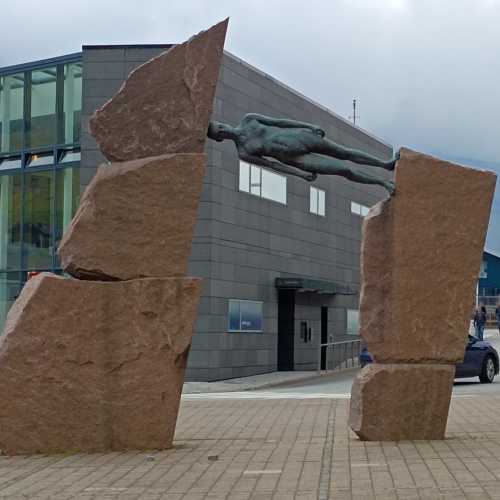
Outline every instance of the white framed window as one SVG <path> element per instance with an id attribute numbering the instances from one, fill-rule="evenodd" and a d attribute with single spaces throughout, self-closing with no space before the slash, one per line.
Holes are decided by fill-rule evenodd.
<path id="1" fill-rule="evenodd" d="M 347 334 L 352 335 L 359 335 L 359 310 L 355 309 L 347 309 L 346 332 Z"/>
<path id="2" fill-rule="evenodd" d="M 487 261 L 482 260 L 480 268 L 479 277 L 481 279 L 485 279 L 488 277 L 487 268 Z"/>
<path id="3" fill-rule="evenodd" d="M 263 303 L 259 301 L 229 299 L 228 316 L 228 328 L 229 332 L 262 332 L 263 318 Z"/>
<path id="4" fill-rule="evenodd" d="M 369 207 L 360 204 L 355 202 L 351 201 L 351 213 L 358 215 L 363 217 L 367 215 L 369 211 Z"/>
<path id="5" fill-rule="evenodd" d="M 315 215 L 325 216 L 325 191 L 316 187 L 310 186 L 310 213 L 317 214 Z"/>
<path id="6" fill-rule="evenodd" d="M 287 181 L 286 177 L 261 167 L 249 164 L 240 160 L 239 169 L 239 190 L 245 192 L 286 205 L 287 201 Z"/>

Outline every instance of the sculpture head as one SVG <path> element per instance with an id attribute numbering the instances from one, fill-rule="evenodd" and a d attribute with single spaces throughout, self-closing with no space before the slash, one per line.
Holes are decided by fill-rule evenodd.
<path id="1" fill-rule="evenodd" d="M 230 125 L 220 122 L 214 121 L 210 121 L 207 134 L 210 139 L 220 142 L 226 139 L 234 139 L 236 136 L 235 128 Z"/>

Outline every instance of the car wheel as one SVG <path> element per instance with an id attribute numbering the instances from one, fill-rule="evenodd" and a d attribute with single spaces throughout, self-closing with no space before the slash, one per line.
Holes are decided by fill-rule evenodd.
<path id="1" fill-rule="evenodd" d="M 479 378 L 481 383 L 492 383 L 494 379 L 495 375 L 495 365 L 492 356 L 487 356 L 484 360 L 482 365 L 481 372 Z"/>

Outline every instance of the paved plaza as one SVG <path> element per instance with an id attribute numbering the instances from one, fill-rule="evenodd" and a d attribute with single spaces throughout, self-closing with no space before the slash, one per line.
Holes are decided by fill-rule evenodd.
<path id="1" fill-rule="evenodd" d="M 198 399 L 188 396 L 183 398 L 174 449 L 162 452 L 90 454 L 71 453 L 56 456 L 0 457 L 0 499 L 163 499 L 167 500 L 230 499 L 241 500 L 330 499 L 475 499 L 500 498 L 500 396 L 457 396 L 453 397 L 446 441 L 431 442 L 361 443 L 347 427 L 348 399 L 331 397 L 305 398 L 283 394 L 260 396 L 256 393 L 243 398 L 235 394 L 232 398 Z"/>

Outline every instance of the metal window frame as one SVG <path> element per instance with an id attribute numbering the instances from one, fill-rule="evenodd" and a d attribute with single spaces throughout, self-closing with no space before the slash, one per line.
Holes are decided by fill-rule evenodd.
<path id="1" fill-rule="evenodd" d="M 282 206 L 287 206 L 288 202 L 288 180 L 287 176 L 279 173 L 269 168 L 260 167 L 260 190 L 261 194 L 260 197 L 264 199 L 272 202 L 277 203 Z M 270 198 L 262 195 L 262 184 L 263 186 L 262 179 L 263 179 L 262 172 L 265 171 L 271 174 L 284 180 L 285 186 L 285 201 L 283 202 L 274 198 Z"/>
<path id="2" fill-rule="evenodd" d="M 240 160 L 238 166 L 237 191 L 243 193 L 269 201 L 273 203 L 276 203 L 282 206 L 287 206 L 288 202 L 288 187 L 287 176 L 276 172 L 271 169 L 256 165 Z M 265 171 L 271 174 L 283 178 L 285 183 L 285 202 L 281 201 L 274 198 L 270 198 L 262 195 L 262 172 Z M 248 191 L 241 188 L 241 164 L 244 163 L 248 166 Z M 259 173 L 259 181 L 252 184 L 252 168 L 257 169 Z M 252 188 L 258 188 L 259 193 L 252 192 Z"/>
<path id="3" fill-rule="evenodd" d="M 262 198 L 262 167 L 256 165 L 250 164 L 249 175 L 249 194 Z M 252 168 L 253 168 L 257 169 L 258 173 L 258 182 L 256 183 L 252 183 Z M 258 194 L 251 191 L 253 187 L 258 189 L 259 190 Z"/>
<path id="4" fill-rule="evenodd" d="M 33 70 L 42 69 L 48 66 L 52 66 L 62 64 L 62 65 L 73 62 L 82 62 L 82 51 L 61 56 L 34 61 L 10 66 L 0 67 L 0 76 L 7 76 L 18 73 L 29 72 Z"/>
<path id="5" fill-rule="evenodd" d="M 316 192 L 316 203 L 317 211 L 315 212 L 311 210 L 311 204 L 309 201 L 309 213 L 320 217 L 326 217 L 326 191 L 323 189 L 316 186 L 310 186 L 310 197 L 312 197 L 313 190 L 317 191 Z M 320 213 L 319 195 L 320 191 L 324 193 L 325 200 L 325 204 L 324 209 L 325 209 L 325 213 Z"/>
<path id="6" fill-rule="evenodd" d="M 82 62 L 82 52 L 72 53 L 72 54 L 15 65 L 0 68 L 0 77 L 8 76 L 16 74 L 23 74 L 24 78 L 22 145 L 21 149 L 0 154 L 0 159 L 16 157 L 21 157 L 21 168 L 2 171 L 0 175 L 12 175 L 21 174 L 21 192 L 20 235 L 19 239 L 20 251 L 20 267 L 15 269 L 2 269 L 0 273 L 18 273 L 21 286 L 26 281 L 28 272 L 33 270 L 57 273 L 62 271 L 61 267 L 56 265 L 55 234 L 53 230 L 55 226 L 56 182 L 57 171 L 78 167 L 81 161 L 74 161 L 61 164 L 59 162 L 61 151 L 70 149 L 81 151 L 79 139 L 69 143 L 63 143 L 64 137 L 63 117 L 64 113 L 64 69 L 67 64 Z M 24 209 L 26 198 L 26 175 L 37 172 L 51 172 L 50 223 L 51 227 L 50 242 L 52 250 L 50 267 L 33 269 L 27 265 L 27 254 L 25 246 L 24 230 L 25 220 Z M 56 67 L 56 143 L 45 147 L 30 148 L 27 142 L 31 127 L 31 97 L 32 71 L 42 70 L 48 67 Z M 54 158 L 53 163 L 36 167 L 28 167 L 28 161 L 30 156 L 37 153 L 52 153 Z"/>
<path id="7" fill-rule="evenodd" d="M 352 200 L 350 202 L 351 213 L 358 216 L 362 218 L 366 217 L 370 209 L 371 208 L 367 206 Z M 359 213 L 353 210 L 353 205 L 355 205 L 360 208 L 359 209 Z M 362 211 L 366 211 L 365 215 Z M 325 200 L 325 206 L 326 204 L 326 198 Z"/>
<path id="8" fill-rule="evenodd" d="M 346 308 L 346 335 L 359 336 L 360 324 L 360 312 L 359 307 L 357 308 Z M 349 323 L 349 312 L 353 312 L 357 313 L 357 319 L 358 327 L 356 332 L 353 332 L 348 329 Z"/>
<path id="9" fill-rule="evenodd" d="M 263 326 L 264 314 L 263 308 L 264 302 L 262 301 L 242 299 L 228 299 L 228 327 L 227 331 L 230 333 L 263 333 Z M 241 329 L 241 306 L 239 309 L 239 323 L 240 329 L 230 329 L 230 319 L 229 315 L 230 305 L 231 302 L 237 302 L 241 304 L 242 302 L 258 304 L 261 306 L 261 330 L 255 330 Z"/>

